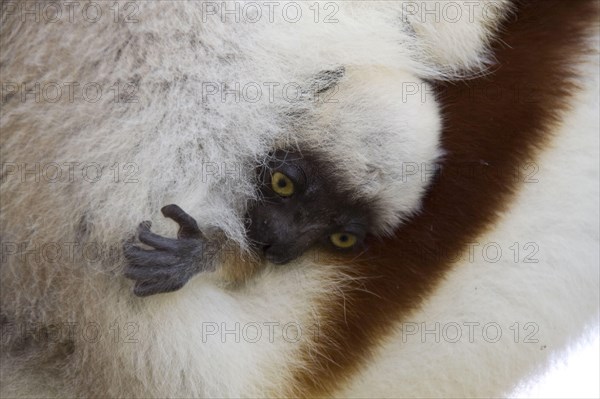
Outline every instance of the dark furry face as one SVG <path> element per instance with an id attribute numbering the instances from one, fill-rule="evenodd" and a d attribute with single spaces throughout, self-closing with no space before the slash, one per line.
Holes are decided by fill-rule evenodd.
<path id="1" fill-rule="evenodd" d="M 256 249 L 263 252 L 267 260 L 277 264 L 284 264 L 298 257 L 306 250 L 315 245 L 340 251 L 353 251 L 362 247 L 371 218 L 368 206 L 342 192 L 336 172 L 329 162 L 315 154 L 278 150 L 271 155 L 267 164 L 258 169 L 258 183 L 262 200 L 252 205 L 248 213 L 248 235 Z"/>

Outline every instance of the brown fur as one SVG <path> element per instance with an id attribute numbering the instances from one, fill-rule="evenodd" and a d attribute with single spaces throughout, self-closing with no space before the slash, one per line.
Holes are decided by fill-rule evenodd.
<path id="1" fill-rule="evenodd" d="M 586 50 L 583 40 L 598 15 L 598 3 L 594 1 L 532 0 L 518 2 L 514 17 L 503 26 L 503 32 L 492 46 L 497 60 L 489 74 L 461 83 L 442 84 L 437 87 L 444 111 L 443 146 L 447 152 L 440 174 L 425 199 L 422 212 L 398 230 L 393 239 L 371 242 L 369 250 L 355 260 L 351 272 L 361 283 L 340 296 L 328 298 L 324 304 L 318 353 L 308 346 L 305 350 L 310 367 L 296 370 L 296 383 L 289 395 L 320 396 L 332 392 L 361 365 L 399 317 L 416 308 L 422 300 L 436 285 L 471 241 L 492 226 L 499 212 L 506 209 L 523 179 L 515 179 L 514 171 L 535 159 L 537 153 L 551 138 L 552 127 L 568 107 L 568 98 L 576 89 L 572 65 Z"/>
<path id="2" fill-rule="evenodd" d="M 260 270 L 262 264 L 257 256 L 251 252 L 241 252 L 237 246 L 233 245 L 226 245 L 224 249 L 220 252 L 221 254 L 217 263 L 222 266 L 217 268 L 215 275 L 218 281 L 223 281 L 228 287 L 236 287 L 243 284 Z"/>

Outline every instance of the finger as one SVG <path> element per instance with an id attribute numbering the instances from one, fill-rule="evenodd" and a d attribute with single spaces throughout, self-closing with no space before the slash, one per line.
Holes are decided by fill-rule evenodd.
<path id="1" fill-rule="evenodd" d="M 137 230 L 138 232 L 147 230 L 149 231 L 152 225 L 152 222 L 150 221 L 142 221 L 138 226 Z"/>
<path id="2" fill-rule="evenodd" d="M 144 297 L 157 294 L 171 292 L 179 290 L 184 284 L 180 282 L 150 280 L 150 281 L 137 282 L 134 287 L 133 291 L 135 295 L 140 297 Z"/>
<path id="3" fill-rule="evenodd" d="M 159 250 L 166 250 L 173 251 L 177 249 L 177 240 L 169 238 L 163 237 L 154 233 L 147 229 L 139 229 L 138 237 L 141 242 L 148 245 L 153 247 Z"/>
<path id="4" fill-rule="evenodd" d="M 141 281 L 145 281 L 153 279 L 162 280 L 166 280 L 171 279 L 176 272 L 172 270 L 170 265 L 165 265 L 161 266 L 157 265 L 149 266 L 144 266 L 137 264 L 128 264 L 123 271 L 123 275 L 127 278 L 132 280 Z"/>
<path id="5" fill-rule="evenodd" d="M 129 262 L 124 269 L 123 273 L 127 278 L 137 280 L 147 280 L 151 278 L 170 278 L 181 273 L 177 265 L 177 259 L 171 255 L 163 254 L 156 256 L 147 252 L 157 252 L 155 251 L 147 251 L 144 253 L 138 254 L 133 258 Z"/>
<path id="6" fill-rule="evenodd" d="M 137 255 L 138 251 L 144 251 L 136 245 L 135 244 L 133 240 L 127 240 L 123 245 L 123 253 L 125 257 L 127 260 L 131 260 L 135 259 L 136 255 Z"/>
<path id="7" fill-rule="evenodd" d="M 161 211 L 165 217 L 170 218 L 179 224 L 180 228 L 178 232 L 178 238 L 200 238 L 201 234 L 200 230 L 195 219 L 188 214 L 184 211 L 178 206 L 174 204 L 170 204 L 162 208 Z"/>
<path id="8" fill-rule="evenodd" d="M 153 250 L 149 250 L 143 249 L 133 244 L 126 244 L 124 247 L 124 255 L 131 265 L 142 267 L 151 267 L 157 265 L 159 266 L 176 265 L 178 261 L 178 258 L 171 254 L 164 252 Z"/>

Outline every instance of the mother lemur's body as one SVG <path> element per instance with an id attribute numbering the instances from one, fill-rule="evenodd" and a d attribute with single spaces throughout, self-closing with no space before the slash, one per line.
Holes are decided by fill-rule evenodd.
<path id="1" fill-rule="evenodd" d="M 212 3 L 132 3 L 135 10 L 102 5 L 105 19 L 56 23 L 23 18 L 19 3 L 2 3 L 2 163 L 2 395 L 182 397 L 315 395 L 366 396 L 497 396 L 573 338 L 597 312 L 597 285 L 591 277 L 597 270 L 592 249 L 597 245 L 597 186 L 597 138 L 596 94 L 577 89 L 572 83 L 579 73 L 596 84 L 595 75 L 579 65 L 597 6 L 592 2 L 482 2 L 480 7 L 458 2 L 439 2 L 437 9 L 459 6 L 463 20 L 428 19 L 418 3 L 398 1 L 377 4 L 345 2 L 334 8 L 336 23 L 315 22 L 314 5 L 301 4 L 303 17 L 294 23 L 284 18 L 241 23 Z M 292 221 L 276 226 L 260 212 L 275 173 L 257 190 L 256 166 L 268 168 L 272 150 L 285 150 L 300 154 L 326 154 L 340 212 L 359 204 L 370 213 L 350 212 L 350 219 L 330 214 L 317 235 L 304 241 Z M 140 258 L 115 257 L 143 220 L 151 220 L 153 232 L 176 241 L 175 225 L 159 213 L 166 204 L 177 204 L 198 222 L 186 221 L 181 237 L 219 243 L 208 271 L 188 275 L 169 287 L 180 290 L 139 298 L 131 293 L 156 293 L 154 276 L 132 273 Z M 477 336 L 449 343 L 448 326 L 478 333 L 493 322 L 505 333 L 493 344 Z M 323 245 L 347 242 L 340 231 L 365 240 L 356 252 L 322 251 Z M 513 330 L 523 332 L 523 323 L 536 323 L 540 346 L 514 341 Z M 510 248 L 520 248 L 519 261 L 532 242 L 538 245 L 538 263 L 515 262 Z M 539 168 L 533 185 L 513 177 L 532 163 Z M 73 89 L 73 95 L 50 101 L 51 82 Z M 476 259 L 474 249 L 489 248 L 493 242 L 504 252 L 495 264 L 491 253 Z M 58 179 L 48 179 L 49 164 L 71 168 Z M 94 103 L 82 88 L 92 85 L 103 93 Z M 249 218 L 271 228 L 246 223 L 248 209 L 259 212 Z M 287 236 L 284 244 L 294 248 L 290 257 L 277 240 Z M 566 104 L 573 104 L 577 112 L 566 118 Z M 330 86 L 325 97 L 316 96 L 321 85 Z M 262 97 L 248 95 L 248 89 L 262 89 Z M 36 82 L 43 101 L 35 101 Z M 484 70 L 486 75 L 461 82 Z M 302 171 L 293 183 L 302 186 Z"/>

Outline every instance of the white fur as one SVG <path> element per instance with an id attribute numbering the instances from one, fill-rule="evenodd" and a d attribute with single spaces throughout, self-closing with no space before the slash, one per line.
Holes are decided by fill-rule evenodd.
<path id="1" fill-rule="evenodd" d="M 460 76 L 471 70 L 483 70 L 490 60 L 486 48 L 499 23 L 510 13 L 510 0 L 483 0 L 474 2 L 464 1 L 419 1 L 407 2 L 403 5 L 404 15 L 414 29 L 418 36 L 423 39 L 427 58 L 437 71 L 441 69 L 450 77 Z"/>
<path id="2" fill-rule="evenodd" d="M 598 58 L 596 54 L 584 68 L 584 75 L 580 82 L 585 89 L 573 101 L 572 110 L 555 131 L 556 137 L 539 158 L 530 160 L 540 169 L 536 172 L 525 164 L 519 166 L 522 182 L 525 176 L 539 181 L 522 184 L 515 201 L 492 229 L 477 239 L 471 253 L 464 253 L 444 282 L 418 311 L 409 316 L 385 342 L 363 373 L 337 395 L 344 397 L 494 397 L 509 395 L 522 382 L 549 367 L 552 361 L 589 329 L 598 325 L 599 281 L 598 263 L 599 219 L 598 195 L 599 122 L 598 109 L 599 105 Z M 495 327 L 488 325 L 487 336 L 483 336 L 484 325 L 494 322 L 503 330 L 501 339 L 494 343 Z M 473 329 L 473 342 L 469 342 L 469 327 L 466 323 L 480 323 Z M 438 322 L 438 343 L 434 333 L 422 335 L 424 326 L 434 332 Z M 454 342 L 456 329 L 452 322 L 461 327 L 462 337 Z M 495 247 L 502 249 L 502 254 L 496 263 Z M 519 323 L 519 337 L 514 334 L 515 322 Z M 523 262 L 528 255 L 539 263 Z M 515 241 L 520 249 L 515 263 Z M 533 242 L 539 250 L 534 254 L 535 246 L 524 247 Z M 528 336 L 540 342 L 525 342 Z M 481 252 L 487 244 L 489 251 L 485 255 Z M 533 323 L 525 330 L 525 323 Z"/>
<path id="3" fill-rule="evenodd" d="M 255 195 L 248 171 L 276 145 L 312 144 L 332 153 L 349 186 L 376 202 L 381 211 L 382 232 L 395 228 L 407 214 L 416 211 L 428 182 L 388 172 L 404 162 L 433 164 L 438 157 L 439 119 L 436 102 L 421 100 L 428 87 L 422 79 L 448 79 L 485 63 L 484 46 L 495 25 L 478 18 L 478 24 L 434 24 L 401 17 L 407 2 L 339 3 L 338 23 L 315 23 L 306 3 L 302 5 L 305 17 L 293 24 L 279 18 L 252 23 L 221 22 L 218 16 L 206 16 L 201 2 L 139 2 L 138 24 L 114 23 L 110 17 L 93 24 L 84 21 L 52 23 L 2 21 L 3 82 L 97 82 L 105 95 L 96 103 L 62 98 L 58 103 L 10 100 L 4 105 L 1 122 L 3 161 L 45 165 L 51 162 L 96 163 L 104 167 L 101 180 L 90 184 L 77 168 L 73 182 L 36 183 L 9 176 L 2 186 L 2 242 L 28 242 L 35 247 L 51 242 L 63 244 L 81 239 L 118 249 L 141 220 L 151 219 L 158 234 L 175 234 L 174 225 L 159 214 L 160 206 L 175 202 L 196 218 L 204 228 L 220 228 L 244 249 L 246 244 L 241 219 L 247 199 Z M 210 274 L 199 276 L 178 293 L 144 299 L 134 298 L 119 271 L 122 263 L 104 259 L 97 263 L 80 254 L 57 262 L 24 262 L 14 255 L 2 267 L 2 310 L 19 326 L 75 323 L 74 353 L 63 363 L 53 357 L 61 348 L 43 343 L 19 355 L 2 354 L 3 394 L 129 396 L 276 396 L 287 390 L 292 368 L 305 366 L 297 352 L 299 343 L 290 343 L 280 336 L 273 341 L 233 342 L 227 334 L 223 341 L 203 341 L 202 329 L 213 322 L 221 326 L 293 322 L 305 327 L 300 343 L 311 338 L 307 334 L 322 299 L 335 294 L 346 281 L 343 272 L 307 257 L 282 269 L 266 268 L 239 291 L 225 288 Z M 245 84 L 255 82 L 295 83 L 307 88 L 317 73 L 342 66 L 348 69 L 339 84 L 339 102 L 325 104 L 307 101 L 289 104 L 278 89 L 270 102 L 267 91 L 259 102 L 221 100 L 219 95 L 203 97 L 203 83 Z M 136 103 L 115 102 L 109 87 L 139 80 Z M 115 182 L 110 167 L 116 163 L 121 173 L 129 162 L 139 171 L 136 183 Z M 289 111 L 301 110 L 309 123 L 294 130 Z M 102 335 L 99 342 L 85 338 L 83 329 L 96 322 Z M 202 178 L 208 161 L 220 166 L 219 174 Z M 406 82 L 419 88 L 418 94 L 403 98 Z M 223 173 L 222 164 L 239 171 L 235 180 Z M 124 342 L 128 325 L 134 328 L 136 342 Z M 115 343 L 110 337 L 114 326 L 122 333 Z"/>

